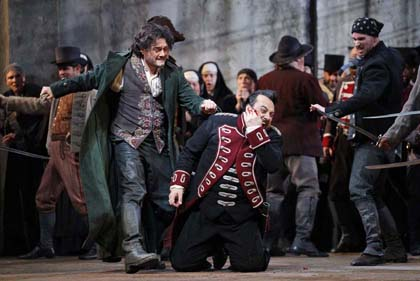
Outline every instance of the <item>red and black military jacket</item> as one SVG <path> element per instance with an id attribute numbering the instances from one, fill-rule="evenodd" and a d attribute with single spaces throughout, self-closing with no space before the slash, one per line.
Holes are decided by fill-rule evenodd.
<path id="1" fill-rule="evenodd" d="M 242 115 L 226 113 L 219 113 L 212 116 L 202 124 L 188 141 L 180 155 L 170 184 L 183 186 L 187 194 L 185 200 L 184 208 L 188 208 L 200 198 L 204 197 L 209 190 L 226 172 L 235 163 L 240 185 L 253 208 L 258 208 L 265 201 L 265 185 L 267 172 L 271 173 L 276 171 L 282 166 L 282 138 L 280 132 L 274 128 L 265 129 L 260 127 L 247 134 L 245 132 L 245 126 Z M 195 175 L 191 176 L 194 170 Z"/>

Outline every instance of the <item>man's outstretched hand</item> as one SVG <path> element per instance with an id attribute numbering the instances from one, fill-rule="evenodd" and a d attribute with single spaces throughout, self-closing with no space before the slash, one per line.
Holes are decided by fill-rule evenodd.
<path id="1" fill-rule="evenodd" d="M 387 151 L 391 150 L 393 147 L 393 146 L 390 141 L 389 139 L 382 137 L 381 137 L 378 142 L 377 145 L 380 148 Z"/>
<path id="2" fill-rule="evenodd" d="M 42 87 L 40 95 L 41 98 L 44 99 L 51 101 L 54 98 L 51 88 L 47 86 L 43 86 L 45 87 Z"/>
<path id="3" fill-rule="evenodd" d="M 310 109 L 311 112 L 316 111 L 325 112 L 325 107 L 322 106 L 318 104 L 311 104 Z"/>
<path id="4" fill-rule="evenodd" d="M 212 114 L 216 112 L 217 110 L 217 106 L 215 102 L 209 99 L 207 99 L 202 102 L 200 108 L 201 106 L 201 111 L 205 114 Z"/>

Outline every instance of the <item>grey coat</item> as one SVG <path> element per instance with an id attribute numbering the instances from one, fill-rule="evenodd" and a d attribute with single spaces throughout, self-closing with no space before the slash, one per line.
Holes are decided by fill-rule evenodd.
<path id="1" fill-rule="evenodd" d="M 420 123 L 420 115 L 412 115 L 408 116 L 401 116 L 396 119 L 392 125 L 386 132 L 383 137 L 389 140 L 391 144 L 396 145 L 408 136 Z M 401 112 L 420 110 L 420 66 L 417 76 L 416 81 L 411 91 L 408 99 L 404 105 Z"/>
<path id="2" fill-rule="evenodd" d="M 2 97 L 0 100 L 0 107 L 4 107 L 11 111 L 15 111 L 27 114 L 49 114 L 49 118 L 47 142 L 46 145 L 48 150 L 49 143 L 51 139 L 51 129 L 55 115 L 56 116 L 59 99 L 55 99 L 51 102 L 42 97 L 38 98 L 20 97 Z M 76 153 L 80 151 L 81 139 L 87 117 L 90 112 L 91 106 L 88 104 L 93 104 L 93 100 L 96 95 L 96 90 L 79 93 L 74 95 L 72 109 L 71 134 L 71 151 Z"/>

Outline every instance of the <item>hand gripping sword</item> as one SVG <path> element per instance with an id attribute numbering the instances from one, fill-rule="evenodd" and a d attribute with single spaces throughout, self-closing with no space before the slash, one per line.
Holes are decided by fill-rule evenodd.
<path id="1" fill-rule="evenodd" d="M 367 137 L 371 140 L 376 144 L 379 141 L 380 137 L 381 136 L 377 136 L 362 128 L 348 122 L 346 122 L 332 115 L 319 110 L 316 111 L 321 115 L 326 117 L 326 118 L 341 124 L 346 126 L 351 127 L 361 134 Z"/>
<path id="2" fill-rule="evenodd" d="M 368 169 L 374 170 L 379 169 L 385 169 L 402 167 L 406 167 L 414 165 L 419 165 L 420 163 L 420 159 L 414 159 L 416 160 L 412 160 L 406 161 L 386 164 L 370 165 L 365 167 Z M 364 119 L 380 119 L 389 118 L 400 117 L 405 116 L 420 115 L 420 111 L 407 111 L 405 112 L 396 113 L 390 114 L 364 117 Z"/>

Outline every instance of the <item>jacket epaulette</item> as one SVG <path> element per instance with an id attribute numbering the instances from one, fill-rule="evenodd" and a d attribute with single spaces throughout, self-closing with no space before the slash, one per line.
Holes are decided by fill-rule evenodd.
<path id="1" fill-rule="evenodd" d="M 269 127 L 276 132 L 279 136 L 282 136 L 282 134 L 280 130 L 276 127 L 272 125 Z"/>
<path id="2" fill-rule="evenodd" d="M 224 116 L 237 117 L 238 115 L 239 114 L 224 112 L 221 112 L 213 114 L 216 116 Z"/>

